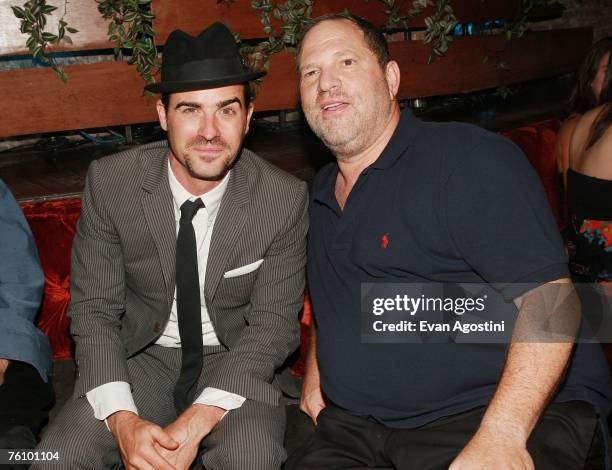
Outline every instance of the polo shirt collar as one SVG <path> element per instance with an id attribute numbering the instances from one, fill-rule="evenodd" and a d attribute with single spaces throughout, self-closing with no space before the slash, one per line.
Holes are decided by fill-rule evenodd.
<path id="1" fill-rule="evenodd" d="M 329 172 L 324 172 L 319 175 L 320 181 L 317 182 L 317 187 L 313 192 L 313 198 L 314 200 L 326 205 L 331 209 L 338 214 L 341 212 L 339 205 L 335 196 L 335 184 L 339 169 L 336 161 L 334 162 Z"/>
<path id="2" fill-rule="evenodd" d="M 393 166 L 400 156 L 403 154 L 407 147 L 411 146 L 417 131 L 417 121 L 410 109 L 404 109 L 401 114 L 398 124 L 392 136 L 387 145 L 377 160 L 372 163 L 369 168 L 374 169 L 387 169 Z"/>

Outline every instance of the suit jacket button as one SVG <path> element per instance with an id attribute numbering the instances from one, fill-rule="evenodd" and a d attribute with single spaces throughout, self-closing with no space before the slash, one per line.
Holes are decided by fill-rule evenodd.
<path id="1" fill-rule="evenodd" d="M 153 327 L 153 331 L 156 333 L 159 333 L 161 330 L 161 326 L 160 322 L 155 322 Z"/>

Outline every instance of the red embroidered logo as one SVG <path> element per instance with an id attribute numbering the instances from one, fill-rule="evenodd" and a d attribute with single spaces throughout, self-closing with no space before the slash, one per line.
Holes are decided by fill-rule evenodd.
<path id="1" fill-rule="evenodd" d="M 382 236 L 381 241 L 381 248 L 383 249 L 387 249 L 389 244 L 389 235 L 390 234 L 386 233 Z"/>

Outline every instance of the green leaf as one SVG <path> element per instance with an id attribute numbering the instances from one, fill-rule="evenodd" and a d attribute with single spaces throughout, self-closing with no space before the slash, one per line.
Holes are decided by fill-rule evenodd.
<path id="1" fill-rule="evenodd" d="M 25 10 L 24 13 L 26 19 L 31 23 L 36 23 L 36 18 L 33 16 L 31 11 L 29 10 Z"/>
<path id="2" fill-rule="evenodd" d="M 58 38 L 58 36 L 54 34 L 46 32 L 43 32 L 42 35 L 42 39 L 47 42 L 52 42 L 57 40 Z"/>
<path id="3" fill-rule="evenodd" d="M 73 42 L 70 36 L 64 36 L 63 39 L 64 42 L 68 44 L 73 44 Z"/>
<path id="4" fill-rule="evenodd" d="M 42 5 L 41 11 L 42 13 L 47 15 L 56 10 L 57 10 L 57 7 L 52 5 L 44 5 L 43 7 Z"/>
<path id="5" fill-rule="evenodd" d="M 25 13 L 23 9 L 17 6 L 11 6 L 14 16 L 20 19 L 24 19 L 25 17 Z"/>
<path id="6" fill-rule="evenodd" d="M 66 29 L 69 33 L 74 34 L 80 32 L 76 29 L 71 27 L 67 27 Z"/>

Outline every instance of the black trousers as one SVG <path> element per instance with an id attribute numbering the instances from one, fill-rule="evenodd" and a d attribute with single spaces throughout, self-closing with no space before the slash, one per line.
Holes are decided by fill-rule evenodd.
<path id="1" fill-rule="evenodd" d="M 416 429 L 392 429 L 365 418 L 354 416 L 331 404 L 320 413 L 316 428 L 297 450 L 291 452 L 284 469 L 289 470 L 389 469 L 408 470 L 437 470 L 446 469 L 477 430 L 486 408 L 480 408 L 456 415 L 440 419 Z M 537 470 L 552 470 L 603 469 L 605 465 L 599 422 L 593 408 L 588 403 L 576 401 L 549 406 L 528 441 L 528 449 Z"/>
<path id="2" fill-rule="evenodd" d="M 0 387 L 0 449 L 30 449 L 36 446 L 40 431 L 48 419 L 48 413 L 55 401 L 54 391 L 51 383 L 44 382 L 35 368 L 28 364 L 17 361 L 11 361 L 5 373 L 4 382 Z M 12 468 L 19 469 L 28 467 L 16 464 L 12 466 L 1 468 Z"/>

